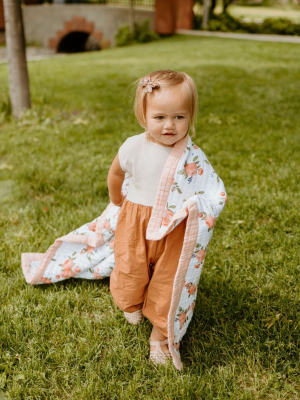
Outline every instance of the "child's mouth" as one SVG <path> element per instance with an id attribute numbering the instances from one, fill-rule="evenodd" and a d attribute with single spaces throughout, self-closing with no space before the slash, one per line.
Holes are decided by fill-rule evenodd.
<path id="1" fill-rule="evenodd" d="M 162 135 L 167 136 L 175 136 L 175 134 L 173 133 L 165 133 Z"/>

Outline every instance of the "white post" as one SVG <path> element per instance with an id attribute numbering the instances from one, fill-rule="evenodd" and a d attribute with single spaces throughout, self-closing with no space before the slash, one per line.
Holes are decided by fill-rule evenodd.
<path id="1" fill-rule="evenodd" d="M 133 32 L 134 28 L 134 0 L 130 0 L 130 4 L 129 17 L 129 26 L 130 32 Z"/>

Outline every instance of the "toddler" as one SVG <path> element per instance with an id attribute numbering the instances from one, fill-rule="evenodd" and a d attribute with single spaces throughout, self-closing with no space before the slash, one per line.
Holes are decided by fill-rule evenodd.
<path id="1" fill-rule="evenodd" d="M 121 147 L 110 168 L 108 176 L 109 198 L 114 205 L 122 206 L 118 221 L 114 242 L 115 264 L 110 280 L 110 289 L 115 303 L 124 313 L 126 319 L 133 324 L 139 324 L 144 316 L 152 323 L 153 327 L 150 339 L 150 359 L 155 363 L 165 363 L 170 356 L 167 343 L 168 328 L 167 323 L 174 279 L 182 249 L 186 225 L 186 218 L 181 222 L 168 234 L 159 240 L 146 240 L 146 232 L 154 204 L 162 172 L 175 144 L 189 134 L 189 129 L 194 135 L 194 125 L 197 109 L 197 93 L 195 85 L 191 77 L 185 73 L 168 70 L 161 70 L 150 73 L 140 80 L 136 90 L 135 107 L 135 115 L 140 125 L 145 129 L 144 133 L 128 138 Z M 123 196 L 121 191 L 126 172 L 129 174 L 129 187 L 127 197 Z"/>
<path id="2" fill-rule="evenodd" d="M 144 316 L 154 325 L 150 337 L 150 359 L 157 364 L 164 364 L 171 358 L 176 368 L 181 371 L 182 365 L 179 349 L 180 343 L 191 320 L 196 302 L 197 290 L 202 268 L 215 223 L 226 202 L 226 195 L 224 185 L 199 147 L 192 142 L 189 131 L 194 135 L 194 124 L 197 108 L 197 92 L 193 80 L 185 73 L 168 70 L 154 71 L 140 80 L 136 88 L 135 113 L 138 121 L 145 130 L 142 134 L 130 137 L 121 147 L 111 166 L 108 176 L 108 188 L 111 201 L 99 218 L 61 237 L 44 253 L 22 253 L 22 267 L 27 282 L 31 284 L 55 283 L 69 278 L 100 279 L 110 276 L 110 289 L 115 303 L 124 313 L 126 319 L 133 324 L 139 324 Z"/>

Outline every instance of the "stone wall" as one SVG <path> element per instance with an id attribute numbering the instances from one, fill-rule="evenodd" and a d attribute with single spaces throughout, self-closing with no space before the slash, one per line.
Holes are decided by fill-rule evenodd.
<path id="1" fill-rule="evenodd" d="M 52 47 L 56 46 L 63 36 L 77 29 L 91 33 L 100 43 L 101 47 L 114 46 L 115 42 L 114 37 L 120 25 L 128 25 L 129 21 L 129 8 L 113 6 L 88 4 L 45 4 L 37 5 L 23 6 L 23 12 L 25 35 L 27 43 L 35 43 L 47 47 Z M 150 28 L 154 30 L 154 9 L 134 9 L 134 21 L 140 23 L 147 19 L 150 23 Z"/>

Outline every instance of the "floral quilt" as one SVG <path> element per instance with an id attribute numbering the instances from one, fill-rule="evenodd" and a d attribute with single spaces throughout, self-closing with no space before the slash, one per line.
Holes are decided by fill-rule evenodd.
<path id="1" fill-rule="evenodd" d="M 155 202 L 147 230 L 147 240 L 159 240 L 166 235 L 185 218 L 187 218 L 186 229 L 182 251 L 174 281 L 172 299 L 168 319 L 168 335 L 169 347 L 175 367 L 179 370 L 183 369 L 179 351 L 180 342 L 185 333 L 192 318 L 196 300 L 198 286 L 202 268 L 216 221 L 226 202 L 227 198 L 223 182 L 216 173 L 201 149 L 187 136 L 176 143 L 170 154 L 161 177 Z M 26 281 L 31 284 L 52 284 L 70 278 L 99 279 L 109 277 L 115 264 L 114 257 L 114 234 L 116 230 L 120 208 L 110 203 L 99 217 L 64 236 L 58 238 L 46 253 L 22 253 L 22 268 Z M 128 177 L 126 176 L 122 190 L 126 197 L 128 186 Z"/>

